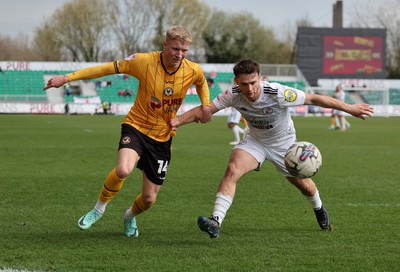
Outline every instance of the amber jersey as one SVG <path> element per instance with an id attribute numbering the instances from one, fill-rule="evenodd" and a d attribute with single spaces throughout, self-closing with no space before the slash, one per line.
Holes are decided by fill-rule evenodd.
<path id="1" fill-rule="evenodd" d="M 161 51 L 146 53 L 136 53 L 125 59 L 101 65 L 80 70 L 67 75 L 70 81 L 75 80 L 100 77 L 111 74 L 120 73 L 131 75 L 139 80 L 139 84 L 135 101 L 125 119 L 124 123 L 131 125 L 142 133 L 153 139 L 162 142 L 168 141 L 175 132 L 170 130 L 168 123 L 176 114 L 183 101 L 188 89 L 193 85 L 196 85 L 196 90 L 200 98 L 202 105 L 210 105 L 209 89 L 204 74 L 199 65 L 186 59 L 184 59 L 180 65 L 175 71 L 169 72 L 165 69 L 161 59 Z"/>

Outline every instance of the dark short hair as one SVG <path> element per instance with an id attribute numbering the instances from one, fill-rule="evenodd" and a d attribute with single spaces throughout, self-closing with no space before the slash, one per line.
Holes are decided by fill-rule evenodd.
<path id="1" fill-rule="evenodd" d="M 257 62 L 251 59 L 244 59 L 240 61 L 234 66 L 233 70 L 235 77 L 237 77 L 241 74 L 250 74 L 255 73 L 260 74 L 260 64 Z"/>

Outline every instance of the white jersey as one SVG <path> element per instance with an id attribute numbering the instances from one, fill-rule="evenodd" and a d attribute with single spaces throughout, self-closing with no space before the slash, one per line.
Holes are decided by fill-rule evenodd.
<path id="1" fill-rule="evenodd" d="M 295 128 L 289 112 L 288 107 L 303 105 L 305 101 L 305 94 L 303 91 L 276 83 L 270 83 L 266 81 L 261 81 L 261 96 L 254 102 L 250 102 L 241 92 L 238 86 L 233 86 L 224 92 L 218 95 L 213 101 L 214 105 L 220 110 L 229 107 L 233 107 L 237 109 L 247 121 L 250 129 L 250 135 L 265 146 L 280 146 L 284 144 L 289 140 L 292 141 L 295 136 Z"/>
<path id="2" fill-rule="evenodd" d="M 340 101 L 344 102 L 345 100 L 345 92 L 342 90 L 339 91 L 334 94 L 334 97 Z"/>
<path id="3" fill-rule="evenodd" d="M 332 96 L 342 102 L 345 102 L 345 92 L 342 90 L 341 90 L 337 92 Z M 345 113 L 342 111 L 334 109 L 332 112 L 332 113 L 336 115 L 343 116 Z"/>

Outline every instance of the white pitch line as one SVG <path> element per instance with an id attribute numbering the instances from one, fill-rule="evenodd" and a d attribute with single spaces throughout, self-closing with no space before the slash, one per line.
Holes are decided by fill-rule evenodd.
<path id="1" fill-rule="evenodd" d="M 400 203 L 347 203 L 348 206 L 356 206 L 354 207 L 360 206 L 377 207 L 399 207 L 400 205 Z"/>
<path id="2" fill-rule="evenodd" d="M 37 270 L 27 270 L 25 269 L 21 270 L 17 269 L 5 268 L 0 268 L 0 272 L 41 272 Z"/>

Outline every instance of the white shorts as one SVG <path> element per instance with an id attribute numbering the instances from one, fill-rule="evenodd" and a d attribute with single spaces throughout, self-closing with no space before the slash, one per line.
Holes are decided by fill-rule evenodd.
<path id="1" fill-rule="evenodd" d="M 276 168 L 279 173 L 283 176 L 288 177 L 286 176 L 292 177 L 287 170 L 284 163 L 284 157 L 287 150 L 290 146 L 296 142 L 296 136 L 294 135 L 291 140 L 285 141 L 282 145 L 274 146 L 268 146 L 264 145 L 250 134 L 248 134 L 245 139 L 241 140 L 240 143 L 235 146 L 234 149 L 238 148 L 243 150 L 247 152 L 253 156 L 260 164 L 260 167 L 266 159 L 271 162 Z"/>
<path id="2" fill-rule="evenodd" d="M 229 116 L 228 119 L 228 123 L 232 123 L 239 124 L 241 117 L 241 113 L 235 109 L 236 108 L 231 107 L 231 111 Z"/>
<path id="3" fill-rule="evenodd" d="M 340 111 L 340 110 L 333 109 L 332 114 L 339 116 L 344 116 L 345 114 L 345 112 L 344 111 Z"/>

